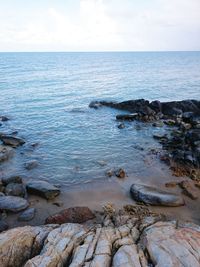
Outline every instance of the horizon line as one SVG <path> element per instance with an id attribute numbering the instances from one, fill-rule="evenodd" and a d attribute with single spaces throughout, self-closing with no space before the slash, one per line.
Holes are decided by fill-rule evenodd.
<path id="1" fill-rule="evenodd" d="M 100 50 L 92 51 L 57 51 L 51 50 L 53 51 L 0 51 L 0 53 L 146 53 L 151 53 L 168 52 L 200 52 L 200 50 L 154 50 L 127 50 L 129 51 L 121 50 L 112 50 L 98 51 Z"/>

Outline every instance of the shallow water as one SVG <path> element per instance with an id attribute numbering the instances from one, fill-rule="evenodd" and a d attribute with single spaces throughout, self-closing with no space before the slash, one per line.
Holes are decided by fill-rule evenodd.
<path id="1" fill-rule="evenodd" d="M 1 166 L 1 175 L 8 174 L 23 174 L 30 177 L 46 179 L 66 186 L 98 180 L 105 176 L 105 171 L 112 168 L 119 167 L 125 168 L 129 176 L 147 176 L 149 171 L 144 159 L 149 149 L 160 146 L 152 137 L 152 132 L 162 131 L 166 129 L 151 128 L 147 125 L 139 123 L 127 123 L 125 129 L 118 129 L 115 117 L 120 111 L 107 108 L 102 108 L 97 110 L 89 109 L 88 104 L 93 100 L 113 100 L 120 101 L 130 99 L 145 98 L 151 100 L 158 99 L 162 101 L 188 99 L 186 98 L 200 99 L 200 52 L 169 52 L 165 53 L 0 53 L 0 114 L 9 116 L 11 120 L 0 127 L 0 132 L 7 132 L 18 131 L 18 136 L 25 138 L 27 144 L 16 150 L 16 156 L 10 161 Z M 33 159 L 38 160 L 40 166 L 30 171 L 25 170 L 24 163 Z M 34 143 L 39 143 L 34 149 L 30 145 Z"/>

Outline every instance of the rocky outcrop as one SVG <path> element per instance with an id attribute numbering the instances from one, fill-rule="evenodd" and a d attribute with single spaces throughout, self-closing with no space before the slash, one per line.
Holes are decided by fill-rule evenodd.
<path id="1" fill-rule="evenodd" d="M 138 202 L 142 202 L 146 204 L 152 205 L 169 206 L 173 207 L 180 206 L 184 205 L 184 201 L 182 197 L 179 195 L 150 186 L 139 184 L 133 184 L 131 187 L 130 192 L 133 199 Z"/>
<path id="2" fill-rule="evenodd" d="M 29 181 L 26 185 L 26 186 L 28 193 L 38 195 L 42 197 L 48 199 L 46 200 L 52 199 L 59 195 L 60 194 L 60 190 L 58 188 L 51 184 L 45 181 L 35 180 L 31 181 Z"/>
<path id="3" fill-rule="evenodd" d="M 28 226 L 19 228 L 12 229 L 0 234 L 0 267 L 9 267 L 13 266 L 18 267 L 22 266 L 29 267 L 51 267 L 58 266 L 81 267 L 145 267 L 149 266 L 168 267 L 181 266 L 200 267 L 200 227 L 196 225 L 184 224 L 178 224 L 172 221 L 167 222 L 163 221 L 158 221 L 158 217 L 146 217 L 142 219 L 137 216 L 121 213 L 110 216 L 106 215 L 101 224 L 85 225 L 76 224 L 48 225 L 40 227 L 32 227 Z"/>

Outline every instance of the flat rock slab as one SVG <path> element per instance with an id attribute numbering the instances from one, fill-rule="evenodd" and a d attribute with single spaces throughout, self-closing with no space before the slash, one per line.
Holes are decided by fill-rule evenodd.
<path id="1" fill-rule="evenodd" d="M 18 212 L 27 208 L 29 204 L 27 200 L 19 197 L 13 196 L 1 196 L 0 199 L 0 210 L 5 210 L 13 212 Z"/>
<path id="2" fill-rule="evenodd" d="M 130 189 L 130 192 L 133 199 L 138 202 L 143 202 L 143 203 L 151 205 L 170 206 L 172 207 L 181 206 L 185 204 L 183 198 L 180 196 L 176 194 L 166 191 L 150 186 L 139 184 L 133 184 Z"/>
<path id="3" fill-rule="evenodd" d="M 54 215 L 48 217 L 45 222 L 49 224 L 54 223 L 58 224 L 67 223 L 83 223 L 96 217 L 88 207 L 73 207 L 71 208 L 65 209 L 58 213 Z"/>
<path id="4" fill-rule="evenodd" d="M 58 188 L 51 184 L 45 181 L 31 181 L 26 184 L 26 185 L 28 193 L 38 195 L 48 200 L 51 199 L 53 199 L 60 194 L 60 190 Z"/>
<path id="5" fill-rule="evenodd" d="M 0 136 L 0 140 L 6 145 L 7 145 L 11 146 L 15 148 L 24 144 L 25 144 L 25 142 L 22 138 L 16 137 L 10 135 L 6 135 L 2 134 Z"/>

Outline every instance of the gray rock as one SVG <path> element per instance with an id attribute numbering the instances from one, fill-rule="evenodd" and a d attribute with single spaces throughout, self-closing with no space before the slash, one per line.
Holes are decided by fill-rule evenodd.
<path id="1" fill-rule="evenodd" d="M 14 196 L 3 196 L 1 197 L 0 198 L 0 208 L 1 210 L 5 210 L 13 212 L 17 212 L 23 210 L 27 208 L 29 204 L 28 201 L 22 198 Z"/>
<path id="2" fill-rule="evenodd" d="M 39 164 L 37 160 L 32 160 L 30 161 L 25 163 L 25 168 L 28 170 L 30 170 L 37 167 Z"/>
<path id="3" fill-rule="evenodd" d="M 13 137 L 15 136 L 1 134 L 0 136 L 0 140 L 2 141 L 4 145 L 8 145 L 13 147 L 15 148 L 24 144 L 25 144 L 25 141 L 22 139 L 18 137 Z"/>
<path id="4" fill-rule="evenodd" d="M 2 180 L 3 185 L 6 185 L 10 183 L 22 183 L 22 178 L 19 176 L 10 176 L 8 177 L 3 177 Z"/>
<path id="5" fill-rule="evenodd" d="M 1 145 L 0 146 L 0 162 L 6 161 L 7 160 L 11 157 L 12 157 L 14 153 L 13 149 L 7 146 Z"/>
<path id="6" fill-rule="evenodd" d="M 15 183 L 10 183 L 6 186 L 5 191 L 6 195 L 14 196 L 25 197 L 26 193 L 26 189 L 24 185 L 23 184 Z"/>
<path id="7" fill-rule="evenodd" d="M 33 219 L 35 215 L 36 210 L 34 209 L 36 208 L 28 208 L 28 209 L 21 213 L 18 218 L 19 221 L 29 221 Z"/>
<path id="8" fill-rule="evenodd" d="M 44 198 L 48 199 L 52 199 L 59 195 L 60 194 L 60 190 L 58 188 L 51 184 L 45 181 L 31 181 L 26 184 L 27 190 L 30 194 L 33 194 L 38 195 Z"/>
<path id="9" fill-rule="evenodd" d="M 133 184 L 131 187 L 130 192 L 132 197 L 135 201 L 142 202 L 146 204 L 154 205 L 169 206 L 173 207 L 177 206 L 181 206 L 184 205 L 184 201 L 182 197 L 178 195 L 167 191 L 161 190 L 157 188 L 150 186 L 139 184 Z"/>
<path id="10" fill-rule="evenodd" d="M 0 232 L 2 232 L 8 229 L 9 226 L 8 225 L 5 221 L 1 220 L 0 221 Z"/>

